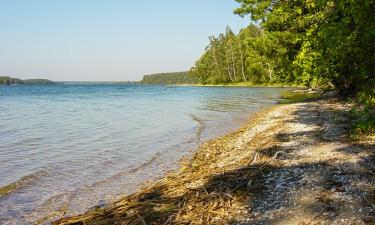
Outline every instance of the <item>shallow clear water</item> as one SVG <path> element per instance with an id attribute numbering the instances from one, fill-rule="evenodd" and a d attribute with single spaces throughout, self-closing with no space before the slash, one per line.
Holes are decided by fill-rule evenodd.
<path id="1" fill-rule="evenodd" d="M 189 156 L 199 143 L 205 140 L 222 134 L 238 127 L 242 121 L 248 117 L 249 113 L 276 102 L 284 89 L 274 88 L 188 87 L 156 86 L 148 86 L 124 84 L 88 84 L 82 85 L 18 86 L 0 86 L 0 188 L 10 185 L 11 192 L 0 197 L 0 224 L 27 224 L 48 216 L 53 212 L 61 212 L 66 210 L 65 216 L 81 213 L 93 206 L 102 204 L 134 191 L 143 182 L 160 175 L 167 170 L 175 168 L 179 159 L 184 156 Z"/>

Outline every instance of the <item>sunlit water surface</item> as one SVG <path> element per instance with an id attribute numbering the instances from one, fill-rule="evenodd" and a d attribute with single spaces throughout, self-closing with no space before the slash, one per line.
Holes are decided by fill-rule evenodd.
<path id="1" fill-rule="evenodd" d="M 28 86 L 0 86 L 0 188 L 11 192 L 0 197 L 0 224 L 28 224 L 49 216 L 60 214 L 55 212 L 66 212 L 65 217 L 84 212 L 91 207 L 104 204 L 136 190 L 142 182 L 160 176 L 168 170 L 176 168 L 178 160 L 191 154 L 202 141 L 218 136 L 236 128 L 253 112 L 278 101 L 281 93 L 286 89 L 272 88 L 189 87 L 155 86 L 148 86 L 124 84 L 78 84 L 72 85 Z"/>

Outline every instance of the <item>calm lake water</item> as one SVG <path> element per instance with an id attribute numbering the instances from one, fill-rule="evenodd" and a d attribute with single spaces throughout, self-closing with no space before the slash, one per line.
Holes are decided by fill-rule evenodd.
<path id="1" fill-rule="evenodd" d="M 0 188 L 12 191 L 0 197 L 0 224 L 29 224 L 57 212 L 66 211 L 65 217 L 81 213 L 96 205 L 101 205 L 114 200 L 122 195 L 132 193 L 143 182 L 159 176 L 167 171 L 176 167 L 178 160 L 185 156 L 189 156 L 202 141 L 225 133 L 236 128 L 248 117 L 249 113 L 279 101 L 280 93 L 286 89 L 275 88 L 185 87 L 132 85 L 128 84 L 78 84 L 74 85 L 30 86 L 0 86 Z"/>

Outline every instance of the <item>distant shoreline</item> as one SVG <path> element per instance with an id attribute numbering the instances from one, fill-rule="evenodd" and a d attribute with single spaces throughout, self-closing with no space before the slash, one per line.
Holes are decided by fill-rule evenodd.
<path id="1" fill-rule="evenodd" d="M 7 76 L 0 76 L 0 86 L 20 85 L 52 85 L 56 84 L 56 82 L 46 79 L 24 79 L 15 78 Z"/>
<path id="2" fill-rule="evenodd" d="M 252 88 L 250 87 L 257 88 L 299 88 L 306 89 L 306 86 L 298 85 L 292 85 L 276 83 L 274 84 L 257 84 L 241 82 L 239 83 L 212 84 L 203 84 L 195 83 L 197 84 L 189 83 L 174 84 L 158 83 L 143 83 L 140 81 L 54 81 L 46 79 L 26 79 L 24 80 L 16 78 L 0 76 L 0 86 L 23 85 L 84 85 L 107 84 L 134 84 L 148 86 L 163 86 L 186 87 L 247 87 Z"/>

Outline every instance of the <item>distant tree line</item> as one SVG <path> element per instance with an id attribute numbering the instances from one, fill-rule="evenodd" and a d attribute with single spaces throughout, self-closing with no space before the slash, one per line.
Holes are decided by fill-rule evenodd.
<path id="1" fill-rule="evenodd" d="M 142 84 L 192 84 L 197 83 L 197 78 L 193 76 L 188 72 L 174 72 L 170 73 L 162 73 L 147 75 L 143 76 L 143 78 L 141 81 Z"/>
<path id="2" fill-rule="evenodd" d="M 228 26 L 225 31 L 217 37 L 213 36 L 209 37 L 209 44 L 191 71 L 200 83 L 207 84 L 240 82 L 298 84 L 309 86 L 328 86 L 335 87 L 342 95 L 351 96 L 359 96 L 369 103 L 375 104 L 375 24 L 374 20 L 375 0 L 363 0 L 359 1 L 345 0 L 329 0 L 313 1 L 301 0 L 285 1 L 263 0 L 235 0 L 242 5 L 234 11 L 237 15 L 244 16 L 250 15 L 253 23 L 235 35 Z"/>
<path id="3" fill-rule="evenodd" d="M 7 76 L 0 76 L 0 85 L 13 85 L 17 84 L 24 85 L 36 85 L 55 84 L 54 82 L 46 79 L 28 79 L 24 80 L 16 78 L 14 78 Z"/>

